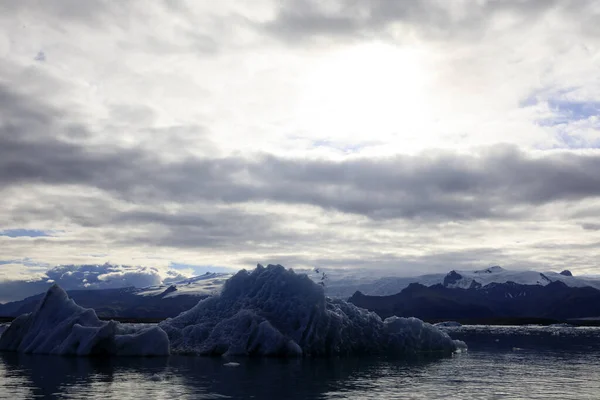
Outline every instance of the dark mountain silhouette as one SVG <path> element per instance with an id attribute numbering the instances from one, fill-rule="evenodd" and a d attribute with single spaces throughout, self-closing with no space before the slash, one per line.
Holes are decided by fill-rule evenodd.
<path id="1" fill-rule="evenodd" d="M 356 305 L 376 312 L 383 318 L 393 315 L 402 316 L 413 316 L 428 320 L 511 318 L 543 318 L 560 320 L 600 316 L 600 291 L 591 287 L 570 287 L 559 281 L 555 281 L 545 285 L 522 285 L 511 282 L 503 283 L 492 283 L 482 287 L 471 287 L 467 289 L 449 288 L 439 284 L 428 287 L 420 284 L 412 284 L 397 294 L 389 296 L 369 296 L 357 292 L 348 300 Z"/>
<path id="2" fill-rule="evenodd" d="M 163 319 L 176 316 L 180 313 L 191 308 L 206 296 L 202 296 L 181 294 L 173 297 L 164 297 L 168 294 L 177 290 L 175 286 L 170 286 L 161 293 L 154 295 L 143 295 L 135 294 L 140 290 L 132 287 L 115 289 L 83 290 L 75 290 L 67 291 L 69 297 L 82 307 L 95 309 L 98 316 L 102 318 L 114 318 Z M 0 317 L 15 317 L 32 311 L 44 295 L 43 293 L 21 300 L 0 305 Z"/>

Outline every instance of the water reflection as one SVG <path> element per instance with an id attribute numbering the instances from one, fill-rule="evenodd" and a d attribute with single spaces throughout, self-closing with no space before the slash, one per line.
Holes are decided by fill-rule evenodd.
<path id="1" fill-rule="evenodd" d="M 101 359 L 0 353 L 0 398 L 19 399 L 36 397 L 82 399 L 100 398 L 139 399 L 169 398 L 186 399 L 246 398 L 261 399 L 486 399 L 569 399 L 598 398 L 600 387 L 597 372 L 600 368 L 600 330 L 563 331 L 560 335 L 535 328 L 466 328 L 455 334 L 471 338 L 469 352 L 448 357 L 425 357 L 404 359 L 380 358 L 286 359 L 233 359 L 178 356 L 159 358 L 105 358 Z M 238 367 L 224 366 L 229 361 L 240 362 Z M 557 336 L 561 337 L 560 346 L 556 345 Z"/>
<path id="2" fill-rule="evenodd" d="M 113 397 L 122 399 L 175 397 L 180 398 L 275 398 L 298 399 L 325 398 L 345 393 L 363 393 L 367 391 L 380 391 L 380 380 L 388 376 L 405 377 L 407 387 L 426 370 L 427 366 L 440 361 L 438 357 L 413 358 L 405 360 L 374 358 L 348 358 L 308 360 L 300 359 L 241 359 L 239 367 L 226 367 L 226 359 L 185 356 L 173 356 L 166 358 L 83 358 L 2 353 L 0 357 L 0 397 L 14 398 L 24 398 L 57 396 L 75 399 L 99 397 Z"/>
<path id="3" fill-rule="evenodd" d="M 30 388 L 30 393 L 25 397 L 62 395 L 71 398 L 80 398 L 87 397 L 85 392 L 89 389 L 92 394 L 100 391 L 110 391 L 124 372 L 129 376 L 129 371 L 134 371 L 143 378 L 165 371 L 168 365 L 168 358 L 151 358 L 145 359 L 125 358 L 121 359 L 113 358 L 99 358 L 67 357 L 10 353 L 1 353 L 0 358 L 0 378 L 4 381 L 3 385 L 7 387 L 9 392 L 14 391 L 19 392 L 18 398 L 22 397 L 19 390 L 25 387 Z M 83 390 L 79 395 L 71 392 L 70 388 L 78 388 L 78 391 Z"/>

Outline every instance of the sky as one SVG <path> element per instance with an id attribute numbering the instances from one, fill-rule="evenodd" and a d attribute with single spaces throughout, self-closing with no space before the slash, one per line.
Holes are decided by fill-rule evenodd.
<path id="1" fill-rule="evenodd" d="M 600 209 L 600 2 L 539 0 L 371 1 L 128 1 L 26 0 L 0 2 L 0 286 L 52 280 L 55 266 L 97 265 L 97 275 L 129 274 L 134 285 L 212 270 L 251 268 L 257 263 L 277 263 L 294 268 L 358 268 L 407 275 L 500 265 L 513 269 L 570 270 L 575 274 L 599 274 Z"/>

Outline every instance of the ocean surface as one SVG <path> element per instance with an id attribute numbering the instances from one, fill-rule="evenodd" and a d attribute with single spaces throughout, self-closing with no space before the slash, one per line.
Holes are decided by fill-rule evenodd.
<path id="1" fill-rule="evenodd" d="M 600 328 L 466 326 L 446 329 L 453 338 L 465 340 L 470 347 L 468 352 L 445 357 L 375 358 L 295 359 L 234 359 L 175 356 L 164 358 L 117 358 L 97 359 L 0 353 L 0 398 L 13 399 L 46 398 L 83 399 L 104 398 L 129 399 L 212 399 L 234 398 L 275 399 L 600 399 Z M 227 362 L 238 362 L 237 366 L 227 366 Z"/>

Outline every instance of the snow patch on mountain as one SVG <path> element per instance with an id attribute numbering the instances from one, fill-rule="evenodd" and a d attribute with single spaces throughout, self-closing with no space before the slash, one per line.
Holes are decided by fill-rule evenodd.
<path id="1" fill-rule="evenodd" d="M 566 272 L 540 272 L 528 270 L 508 270 L 496 265 L 485 269 L 468 271 L 462 270 L 453 270 L 448 273 L 430 274 L 410 277 L 388 276 L 381 277 L 381 272 L 376 273 L 360 270 L 355 271 L 347 270 L 340 272 L 333 270 L 325 272 L 327 277 L 324 282 L 325 291 L 328 296 L 343 298 L 348 298 L 357 291 L 366 295 L 385 296 L 397 294 L 414 282 L 426 286 L 432 286 L 438 284 L 451 288 L 480 288 L 493 283 L 503 283 L 512 282 L 524 285 L 540 285 L 544 286 L 555 281 L 560 281 L 570 287 L 581 287 L 590 286 L 600 290 L 600 277 L 590 276 L 575 276 Z M 316 282 L 322 281 L 322 270 L 319 274 L 308 274 Z"/>
<path id="2" fill-rule="evenodd" d="M 512 282 L 524 285 L 540 285 L 544 286 L 552 282 L 545 274 L 533 271 L 512 271 L 506 270 L 498 266 L 485 269 L 473 271 L 451 271 L 447 276 L 452 274 L 457 278 L 451 281 L 445 281 L 444 286 L 451 288 L 461 288 L 466 289 L 475 287 L 476 288 L 485 286 L 491 283 L 503 283 Z"/>
<path id="3" fill-rule="evenodd" d="M 161 295 L 164 298 L 169 298 L 176 297 L 180 295 L 201 296 L 208 296 L 218 294 L 221 290 L 225 281 L 230 278 L 234 274 L 226 273 L 213 273 L 207 272 L 206 274 L 182 280 L 168 284 L 158 285 L 137 289 L 136 294 L 142 296 L 157 296 Z"/>
<path id="4" fill-rule="evenodd" d="M 307 275 L 316 283 L 323 283 L 325 290 L 325 294 L 330 297 L 346 299 L 350 297 L 357 291 L 371 295 L 390 295 L 395 294 L 412 283 L 420 283 L 426 286 L 430 286 L 436 284 L 441 283 L 445 275 L 444 273 L 431 274 L 418 276 L 386 276 L 389 272 L 370 269 L 325 269 L 325 279 L 323 279 L 323 270 L 319 268 L 319 273 L 307 271 Z"/>
<path id="5" fill-rule="evenodd" d="M 364 354 L 400 354 L 420 352 L 452 352 L 465 346 L 463 342 L 455 342 L 446 334 L 431 325 L 414 318 L 389 318 L 384 321 L 377 315 L 341 300 L 326 298 L 322 286 L 313 282 L 305 274 L 298 274 L 279 265 L 270 265 L 265 268 L 259 264 L 252 272 L 240 271 L 226 282 L 220 294 L 202 300 L 194 308 L 160 324 L 170 337 L 172 352 L 209 355 L 318 356 Z"/>
<path id="6" fill-rule="evenodd" d="M 464 289 L 476 287 L 483 287 L 492 283 L 498 284 L 511 282 L 522 285 L 536 285 L 545 286 L 554 281 L 559 281 L 564 283 L 570 287 L 579 287 L 590 286 L 600 290 L 600 280 L 589 278 L 580 278 L 569 275 L 553 272 L 522 271 L 516 270 L 507 270 L 499 266 L 495 266 L 486 269 L 473 271 L 451 271 L 444 279 L 452 275 L 455 279 L 447 280 L 443 282 L 444 286 L 451 288 L 460 288 Z"/>

